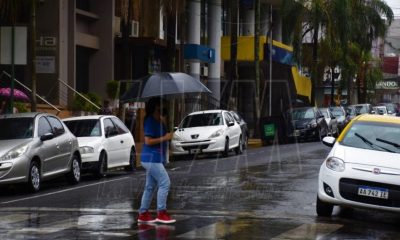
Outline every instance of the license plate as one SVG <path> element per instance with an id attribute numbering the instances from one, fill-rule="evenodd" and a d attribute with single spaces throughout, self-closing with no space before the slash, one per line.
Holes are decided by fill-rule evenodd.
<path id="1" fill-rule="evenodd" d="M 358 189 L 358 195 L 371 197 L 384 199 L 388 199 L 389 195 L 389 193 L 388 189 L 371 187 L 365 186 L 360 186 Z"/>
<path id="2" fill-rule="evenodd" d="M 296 136 L 300 136 L 300 131 L 299 130 L 295 130 L 293 135 Z"/>
<path id="3" fill-rule="evenodd" d="M 196 154 L 201 153 L 201 149 L 191 149 L 190 152 L 190 154 Z"/>

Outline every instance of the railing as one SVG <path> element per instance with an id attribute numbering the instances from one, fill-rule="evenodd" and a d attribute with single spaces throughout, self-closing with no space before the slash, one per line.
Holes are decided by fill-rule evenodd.
<path id="1" fill-rule="evenodd" d="M 88 102 L 92 105 L 99 110 L 102 108 L 100 107 L 94 103 L 89 99 L 82 94 L 80 93 L 70 86 L 65 82 L 60 79 L 57 80 L 64 85 L 69 89 L 75 93 L 76 94 L 77 94 L 82 98 Z"/>
<path id="2" fill-rule="evenodd" d="M 35 94 L 37 98 L 38 98 L 42 101 L 46 103 L 46 104 L 50 106 L 57 111 L 57 112 L 56 116 L 57 115 L 59 114 L 61 110 L 59 109 L 58 108 L 36 93 L 37 94 Z M 32 93 L 32 90 L 28 87 L 23 84 L 16 79 L 14 78 L 13 80 L 25 89 L 31 93 Z M 11 75 L 8 73 L 4 71 L 1 73 L 7 76 L 11 79 Z"/>

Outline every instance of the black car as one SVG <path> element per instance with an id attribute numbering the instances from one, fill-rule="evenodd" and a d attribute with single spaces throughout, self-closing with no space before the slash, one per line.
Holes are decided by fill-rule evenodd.
<path id="1" fill-rule="evenodd" d="M 230 112 L 231 114 L 234 118 L 236 122 L 240 125 L 242 132 L 242 137 L 243 149 L 246 149 L 248 144 L 249 134 L 248 126 L 246 122 L 244 120 L 237 112 L 231 111 Z"/>
<path id="2" fill-rule="evenodd" d="M 294 139 L 306 140 L 307 139 L 313 139 L 322 140 L 322 138 L 328 134 L 328 127 L 323 115 L 318 108 L 314 107 L 302 107 L 300 108 L 293 108 L 287 111 L 287 118 L 289 122 L 287 131 L 289 139 L 293 140 Z"/>

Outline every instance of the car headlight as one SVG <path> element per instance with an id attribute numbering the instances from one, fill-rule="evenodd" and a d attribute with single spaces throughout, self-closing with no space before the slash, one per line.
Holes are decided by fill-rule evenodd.
<path id="1" fill-rule="evenodd" d="M 223 135 L 224 133 L 224 131 L 225 130 L 221 129 L 217 131 L 212 134 L 211 134 L 209 138 L 216 138 Z"/>
<path id="2" fill-rule="evenodd" d="M 173 134 L 173 136 L 172 140 L 175 141 L 182 141 L 182 138 L 177 134 Z"/>
<path id="3" fill-rule="evenodd" d="M 328 168 L 334 171 L 343 172 L 345 169 L 345 164 L 343 160 L 335 157 L 330 157 L 326 160 L 326 164 L 327 168 Z"/>
<path id="4" fill-rule="evenodd" d="M 82 146 L 84 147 L 80 147 L 79 150 L 81 154 L 95 153 L 94 152 L 94 148 L 89 146 Z"/>
<path id="5" fill-rule="evenodd" d="M 28 144 L 25 144 L 18 146 L 13 149 L 9 151 L 0 158 L 0 161 L 9 160 L 17 158 L 24 154 L 27 150 L 28 148 Z"/>

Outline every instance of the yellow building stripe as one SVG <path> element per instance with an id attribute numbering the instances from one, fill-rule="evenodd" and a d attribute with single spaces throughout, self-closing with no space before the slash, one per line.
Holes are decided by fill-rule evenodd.
<path id="1" fill-rule="evenodd" d="M 304 76 L 300 75 L 298 70 L 296 67 L 292 67 L 291 69 L 296 89 L 297 95 L 300 95 L 308 97 L 311 102 L 311 93 L 312 87 L 311 80 L 308 78 Z"/>
<path id="2" fill-rule="evenodd" d="M 238 61 L 254 61 L 255 58 L 254 53 L 254 36 L 238 36 L 238 46 L 237 57 Z M 227 61 L 231 59 L 230 53 L 231 47 L 231 36 L 223 36 L 221 39 L 221 56 L 222 60 Z M 260 36 L 259 49 L 259 54 L 260 60 L 264 60 L 264 45 L 267 43 L 268 39 L 266 36 Z M 286 50 L 292 52 L 293 48 L 278 41 L 273 40 L 273 46 L 275 46 Z"/>

